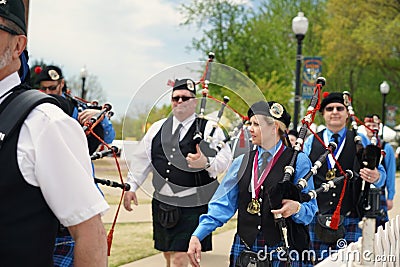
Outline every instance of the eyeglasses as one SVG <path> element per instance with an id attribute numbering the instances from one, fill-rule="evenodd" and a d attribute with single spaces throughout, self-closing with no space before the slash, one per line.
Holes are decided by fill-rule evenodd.
<path id="1" fill-rule="evenodd" d="M 334 107 L 330 106 L 332 107 L 326 107 L 325 110 L 329 112 L 331 112 L 335 109 L 339 112 L 344 111 L 345 109 L 345 107 L 344 106 L 340 106 Z"/>
<path id="2" fill-rule="evenodd" d="M 56 90 L 59 85 L 58 83 L 57 85 L 56 85 L 45 87 L 44 86 L 40 87 L 41 90 L 46 91 L 47 90 L 52 91 Z"/>
<path id="3" fill-rule="evenodd" d="M 11 34 L 12 35 L 19 35 L 16 31 L 4 25 L 0 24 L 0 30 L 6 31 L 7 32 Z"/>
<path id="4" fill-rule="evenodd" d="M 195 98 L 196 97 L 184 96 L 173 96 L 172 99 L 172 101 L 177 102 L 178 102 L 181 98 L 183 102 L 185 102 L 191 99 Z"/>

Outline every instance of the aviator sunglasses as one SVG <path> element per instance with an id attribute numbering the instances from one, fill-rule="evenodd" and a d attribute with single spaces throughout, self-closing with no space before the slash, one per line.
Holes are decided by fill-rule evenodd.
<path id="1" fill-rule="evenodd" d="M 192 99 L 196 97 L 188 96 L 173 96 L 172 99 L 172 101 L 177 102 L 180 100 L 178 99 L 182 99 L 183 102 L 185 102 L 191 99 Z"/>
<path id="2" fill-rule="evenodd" d="M 336 108 L 337 111 L 340 112 L 345 110 L 345 107 L 343 106 L 339 106 L 337 107 L 326 107 L 325 110 L 329 112 L 331 112 Z"/>
<path id="3" fill-rule="evenodd" d="M 52 91 L 56 90 L 59 85 L 60 84 L 55 85 L 46 87 L 44 86 L 40 87 L 41 90 L 46 91 L 47 90 Z"/>

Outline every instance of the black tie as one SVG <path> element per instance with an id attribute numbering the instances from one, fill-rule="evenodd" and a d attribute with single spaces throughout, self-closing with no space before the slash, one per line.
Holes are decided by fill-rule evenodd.
<path id="1" fill-rule="evenodd" d="M 268 162 L 268 158 L 269 158 L 271 154 L 268 152 L 263 152 L 261 156 L 262 161 L 258 171 L 258 179 L 260 178 L 263 171 L 265 169 Z"/>
<path id="2" fill-rule="evenodd" d="M 336 133 L 332 135 L 331 140 L 333 140 L 337 145 L 338 146 L 339 145 L 339 141 L 340 135 Z"/>
<path id="3" fill-rule="evenodd" d="M 172 141 L 172 145 L 177 144 L 175 143 L 179 143 L 180 132 L 182 127 L 184 126 L 180 123 L 173 134 L 171 139 Z"/>

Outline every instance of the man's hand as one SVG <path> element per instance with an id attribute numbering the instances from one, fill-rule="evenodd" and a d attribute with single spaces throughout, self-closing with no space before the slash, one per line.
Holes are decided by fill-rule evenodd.
<path id="1" fill-rule="evenodd" d="M 208 163 L 207 157 L 202 153 L 198 144 L 196 146 L 196 154 L 190 153 L 189 152 L 186 158 L 188 165 L 188 167 L 193 168 L 205 168 L 207 163 Z"/>
<path id="2" fill-rule="evenodd" d="M 80 123 L 80 124 L 84 125 L 85 122 L 89 120 L 93 117 L 100 113 L 102 111 L 95 109 L 91 109 L 89 108 L 84 110 L 78 114 L 78 120 Z"/>
<path id="3" fill-rule="evenodd" d="M 283 199 L 282 202 L 282 208 L 278 210 L 272 210 L 270 211 L 274 214 L 282 214 L 283 217 L 286 218 L 296 213 L 299 209 L 299 205 L 300 203 L 296 201 L 287 199 Z"/>
<path id="4" fill-rule="evenodd" d="M 378 181 L 380 176 L 379 172 L 376 167 L 372 170 L 368 168 L 363 168 L 360 170 L 360 174 L 361 178 L 367 182 L 372 183 L 374 183 Z"/>
<path id="5" fill-rule="evenodd" d="M 133 210 L 131 206 L 131 200 L 137 207 L 138 205 L 137 197 L 135 192 L 127 191 L 124 195 L 124 206 L 127 211 L 131 211 Z"/>
<path id="6" fill-rule="evenodd" d="M 189 243 L 189 247 L 187 253 L 190 260 L 191 265 L 195 267 L 200 267 L 201 253 L 201 245 L 200 241 L 197 236 L 192 236 Z"/>

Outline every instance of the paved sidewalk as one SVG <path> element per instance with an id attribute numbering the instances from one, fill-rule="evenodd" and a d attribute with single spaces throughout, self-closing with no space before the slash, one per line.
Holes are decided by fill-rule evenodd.
<path id="1" fill-rule="evenodd" d="M 236 231 L 236 229 L 221 233 L 217 235 L 213 235 L 213 250 L 209 252 L 202 253 L 201 264 L 202 267 L 229 266 L 229 259 L 230 249 L 233 241 L 233 237 Z M 121 266 L 122 267 L 148 267 L 165 266 L 165 261 L 161 253 Z"/>

